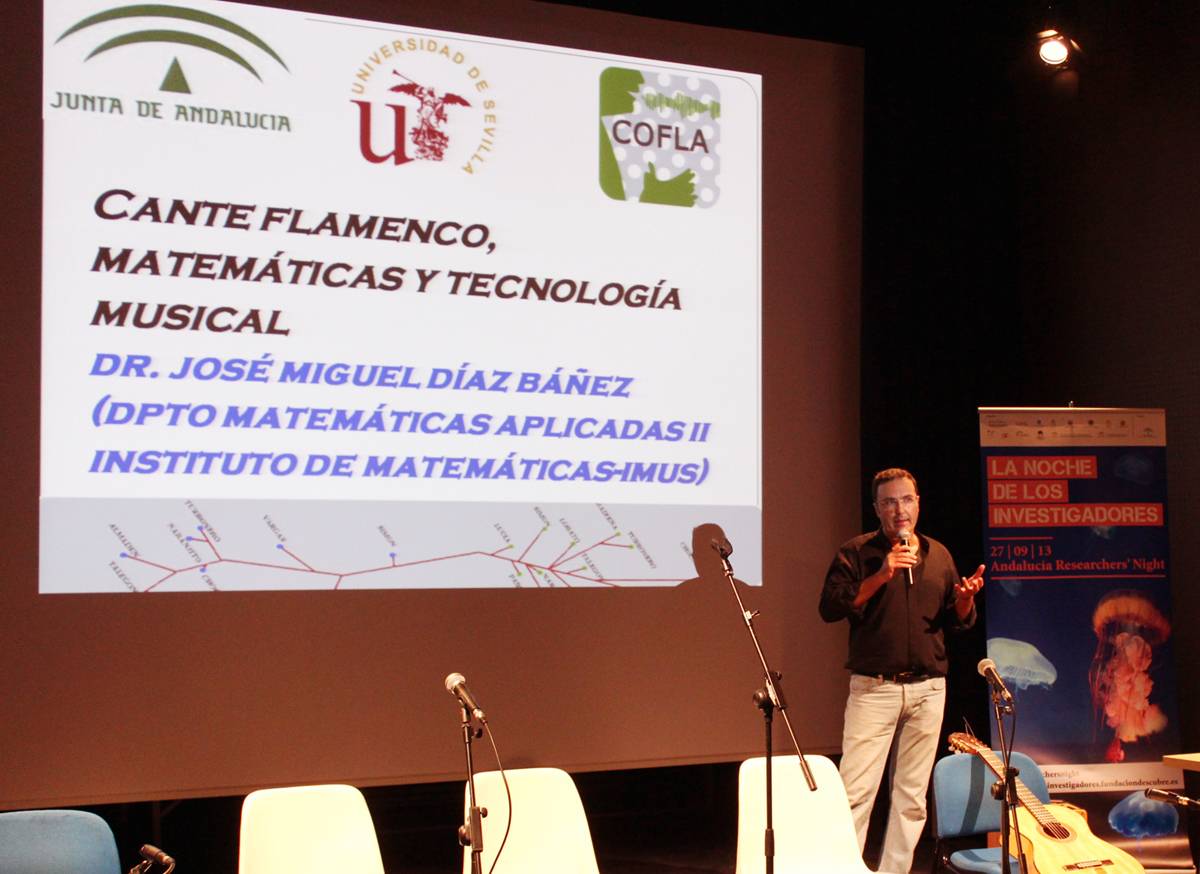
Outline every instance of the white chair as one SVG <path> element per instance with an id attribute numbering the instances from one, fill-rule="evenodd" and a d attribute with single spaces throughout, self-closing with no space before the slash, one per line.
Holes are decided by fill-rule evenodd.
<path id="1" fill-rule="evenodd" d="M 576 786 L 568 773 L 556 768 L 532 768 L 506 771 L 512 795 L 513 824 L 493 874 L 599 874 L 587 819 Z M 475 784 L 479 806 L 486 808 L 488 814 L 483 820 L 484 847 L 481 859 L 483 872 L 489 872 L 503 839 L 509 806 L 499 771 L 476 773 Z M 463 874 L 471 873 L 470 848 L 464 848 Z M 470 803 L 465 799 L 464 808 Z"/>
<path id="2" fill-rule="evenodd" d="M 345 785 L 317 785 L 263 790 L 250 793 L 243 803 L 240 834 L 239 874 L 384 874 L 374 825 L 362 794 L 358 789 Z"/>
<path id="3" fill-rule="evenodd" d="M 843 783 L 835 765 L 825 756 L 810 755 L 806 758 L 818 787 L 816 792 L 809 790 L 796 755 L 773 757 L 773 825 L 775 840 L 775 871 L 784 874 L 794 872 L 819 872 L 823 874 L 872 874 L 862 859 Z M 744 761 L 739 772 L 739 809 L 736 874 L 761 874 L 765 871 L 764 834 L 766 825 L 765 806 L 765 756 Z"/>

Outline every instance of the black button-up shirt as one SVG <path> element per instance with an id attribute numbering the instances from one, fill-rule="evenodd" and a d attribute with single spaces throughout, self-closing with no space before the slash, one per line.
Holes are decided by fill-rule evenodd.
<path id="1" fill-rule="evenodd" d="M 913 585 L 909 587 L 900 571 L 857 610 L 853 605 L 863 580 L 880 570 L 892 545 L 880 530 L 855 537 L 840 547 L 827 573 L 820 601 L 820 615 L 827 623 L 847 619 L 850 623 L 848 669 L 865 674 L 894 674 L 908 671 L 943 677 L 947 671 L 944 631 L 968 628 L 976 621 L 974 607 L 964 621 L 956 615 L 954 587 L 961 581 L 950 553 L 942 544 L 924 535 L 919 535 L 920 560 L 913 570 Z"/>

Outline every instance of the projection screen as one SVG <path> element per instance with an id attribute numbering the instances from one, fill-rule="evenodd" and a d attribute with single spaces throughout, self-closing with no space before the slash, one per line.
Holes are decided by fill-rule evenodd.
<path id="1" fill-rule="evenodd" d="M 44 5 L 41 102 L 42 143 L 27 142 L 28 179 L 6 182 L 43 220 L 7 242 L 31 325 L 41 289 L 41 333 L 7 342 L 12 434 L 39 431 L 22 409 L 40 395 L 40 443 L 22 440 L 5 524 L 4 644 L 9 706 L 0 803 L 7 807 L 222 794 L 284 783 L 342 780 L 362 785 L 447 779 L 459 772 L 455 706 L 441 679 L 459 670 L 485 700 L 510 761 L 587 769 L 734 759 L 757 750 L 756 714 L 748 702 L 760 673 L 733 598 L 696 526 L 715 522 L 734 544 L 733 566 L 803 715 L 803 738 L 814 751 L 837 746 L 844 632 L 819 624 L 814 601 L 827 555 L 857 525 L 857 348 L 862 59 L 852 49 L 534 4 L 256 6 L 213 2 L 151 7 L 59 0 Z"/>

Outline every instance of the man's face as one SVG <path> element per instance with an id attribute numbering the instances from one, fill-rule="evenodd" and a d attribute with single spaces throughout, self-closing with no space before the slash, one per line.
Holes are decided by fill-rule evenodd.
<path id="1" fill-rule="evenodd" d="M 919 513 L 919 499 L 914 482 L 906 477 L 886 481 L 878 486 L 874 505 L 875 511 L 880 521 L 883 533 L 891 540 L 897 539 L 901 530 L 915 530 Z"/>

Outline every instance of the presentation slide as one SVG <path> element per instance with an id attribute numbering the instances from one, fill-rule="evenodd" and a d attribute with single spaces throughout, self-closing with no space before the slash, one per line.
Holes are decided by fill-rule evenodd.
<path id="1" fill-rule="evenodd" d="M 845 626 L 821 623 L 815 605 L 831 554 L 861 523 L 859 427 L 863 57 L 860 49 L 524 0 L 192 0 L 148 5 L 99 0 L 46 0 L 40 21 L 6 30 L 4 199 L 14 220 L 1 241 L 9 291 L 0 355 L 9 464 L 0 509 L 0 810 L 236 795 L 267 786 L 343 782 L 365 787 L 462 779 L 460 710 L 443 679 L 460 672 L 486 710 L 506 765 L 595 770 L 733 761 L 761 753 L 760 665 L 710 538 L 725 534 L 741 596 L 784 687 L 806 752 L 836 751 L 845 697 Z"/>
<path id="2" fill-rule="evenodd" d="M 742 578 L 761 583 L 760 285 L 761 87 L 760 76 L 373 22 L 226 3 L 98 8 L 94 0 L 62 0 L 46 4 L 40 592 L 47 593 L 282 589 L 673 586 L 696 573 L 679 537 L 701 519 L 738 530 Z"/>

